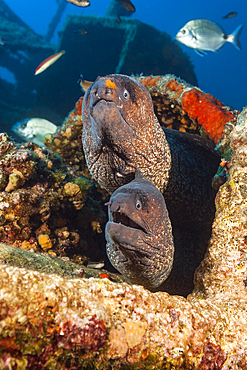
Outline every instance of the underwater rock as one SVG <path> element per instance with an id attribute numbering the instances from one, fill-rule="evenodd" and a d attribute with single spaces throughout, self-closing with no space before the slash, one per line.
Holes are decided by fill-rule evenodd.
<path id="1" fill-rule="evenodd" d="M 209 252 L 196 275 L 194 292 L 187 299 L 162 292 L 153 294 L 138 285 L 117 284 L 107 280 L 77 278 L 69 279 L 55 274 L 51 275 L 29 269 L 31 264 L 29 255 L 40 263 L 48 269 L 52 264 L 48 262 L 47 257 L 25 252 L 22 257 L 30 263 L 23 268 L 14 267 L 22 251 L 6 246 L 0 247 L 0 292 L 2 298 L 0 302 L 1 313 L 0 330 L 1 355 L 0 366 L 8 369 L 12 366 L 22 363 L 28 368 L 54 366 L 58 369 L 88 367 L 102 369 L 133 369 L 145 367 L 145 369 L 183 368 L 204 369 L 244 369 L 247 365 L 246 334 L 247 297 L 245 284 L 246 274 L 246 246 L 244 229 L 246 225 L 246 195 L 243 191 L 247 181 L 246 172 L 246 164 L 237 153 L 247 145 L 247 111 L 245 109 L 231 135 L 231 146 L 235 149 L 228 182 L 220 188 L 216 203 L 218 209 L 214 224 L 214 231 Z"/>
<path id="2" fill-rule="evenodd" d="M 69 256 L 78 255 L 85 256 L 85 251 L 93 259 L 99 260 L 106 259 L 106 254 L 104 248 L 104 236 L 102 230 L 106 218 L 103 211 L 105 207 L 97 199 L 97 193 L 90 179 L 85 176 L 75 176 L 71 168 L 63 165 L 59 157 L 49 150 L 30 143 L 18 147 L 10 140 L 6 134 L 0 134 L 0 242 L 8 244 L 12 243 L 15 247 L 37 250 L 49 250 L 49 253 L 60 256 Z"/>
<path id="3" fill-rule="evenodd" d="M 0 264 L 6 264 L 9 266 L 24 268 L 28 270 L 37 271 L 46 274 L 57 274 L 64 278 L 77 278 L 84 277 L 88 278 L 92 277 L 97 278 L 106 278 L 114 282 L 126 282 L 125 278 L 118 274 L 110 273 L 104 269 L 92 268 L 84 264 L 84 261 L 78 257 L 74 262 L 67 257 L 56 257 L 55 255 L 48 253 L 35 253 L 32 251 L 25 250 L 4 244 L 0 242 Z M 47 241 L 47 234 L 45 238 Z"/>
<path id="4" fill-rule="evenodd" d="M 10 192 L 18 188 L 25 183 L 25 179 L 22 173 L 22 172 L 19 171 L 15 169 L 13 169 L 13 171 L 9 176 L 9 180 L 8 184 L 5 189 L 6 192 Z"/>
<path id="5" fill-rule="evenodd" d="M 45 234 L 41 234 L 39 235 L 38 236 L 38 242 L 41 247 L 44 251 L 46 251 L 52 248 L 52 243 L 50 239 L 49 235 Z"/>
<path id="6" fill-rule="evenodd" d="M 135 79 L 143 84 L 149 91 L 153 100 L 154 110 L 161 126 L 208 137 L 217 144 L 222 135 L 226 125 L 230 122 L 235 121 L 240 111 L 233 111 L 230 107 L 226 106 L 209 94 L 204 93 L 202 90 L 189 84 L 181 79 L 173 75 L 167 75 L 165 76 L 145 76 L 135 77 Z"/>

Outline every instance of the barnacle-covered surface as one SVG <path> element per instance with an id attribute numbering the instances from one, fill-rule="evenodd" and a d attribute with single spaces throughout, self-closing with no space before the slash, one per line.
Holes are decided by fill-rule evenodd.
<path id="1" fill-rule="evenodd" d="M 95 260 L 104 259 L 105 254 L 104 247 L 104 236 L 102 232 L 105 220 L 105 215 L 101 201 L 96 200 L 99 196 L 89 177 L 75 175 L 69 166 L 64 166 L 59 157 L 48 149 L 43 149 L 32 143 L 18 147 L 10 140 L 6 134 L 0 134 L 0 241 L 21 248 L 47 252 L 54 255 L 72 257 L 76 255 L 81 256 L 82 260 L 86 259 L 85 254 Z"/>

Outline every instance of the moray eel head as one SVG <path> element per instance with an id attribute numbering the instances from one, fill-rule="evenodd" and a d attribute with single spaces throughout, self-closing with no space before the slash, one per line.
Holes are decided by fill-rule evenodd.
<path id="1" fill-rule="evenodd" d="M 174 251 L 172 231 L 167 209 L 164 199 L 162 195 L 157 188 L 138 171 L 137 172 L 136 178 L 132 181 L 116 190 L 111 197 L 108 206 L 109 220 L 106 226 L 107 254 L 113 266 L 133 283 L 143 285 L 146 289 L 154 290 L 167 278 L 172 268 Z"/>
<path id="2" fill-rule="evenodd" d="M 146 172 L 150 172 L 150 161 L 157 162 L 162 170 L 164 167 L 165 157 L 163 143 L 161 139 L 156 137 L 157 122 L 154 114 L 152 100 L 150 95 L 146 88 L 140 83 L 130 77 L 116 74 L 103 77 L 98 77 L 86 92 L 83 100 L 82 109 L 83 129 L 82 140 L 86 161 L 90 172 L 99 184 L 111 193 L 119 187 L 131 181 L 134 177 L 136 168 L 138 168 L 147 176 Z M 163 132 L 159 127 L 160 134 L 165 139 Z M 153 155 L 158 156 L 156 161 Z M 153 140 L 155 146 L 151 146 Z M 157 148 L 157 142 L 161 149 Z"/>

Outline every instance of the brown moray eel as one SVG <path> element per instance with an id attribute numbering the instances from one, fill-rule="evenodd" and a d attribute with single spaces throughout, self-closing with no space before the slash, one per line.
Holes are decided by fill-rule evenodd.
<path id="1" fill-rule="evenodd" d="M 159 123 L 154 113 L 151 96 L 145 87 L 135 80 L 127 76 L 121 75 L 109 75 L 105 77 L 98 77 L 85 94 L 82 107 L 83 129 L 82 139 L 85 156 L 89 170 L 98 183 L 111 193 L 121 186 L 133 180 L 136 169 L 140 170 L 146 178 L 152 182 L 163 194 L 168 211 L 172 226 L 175 250 L 173 267 L 169 276 L 157 289 L 167 291 L 172 294 L 178 294 L 187 295 L 193 288 L 193 277 L 195 269 L 203 259 L 211 232 L 211 227 L 215 211 L 214 202 L 215 192 L 211 185 L 212 178 L 216 173 L 220 159 L 213 149 L 213 144 L 208 140 L 189 134 L 162 128 Z"/>
<path id="2" fill-rule="evenodd" d="M 156 289 L 168 276 L 172 268 L 174 249 L 172 231 L 170 220 L 164 199 L 159 190 L 154 186 L 152 182 L 146 179 L 138 172 L 136 178 L 132 181 L 116 190 L 111 197 L 108 203 L 109 220 L 106 226 L 107 254 L 113 266 L 133 283 L 142 285 L 151 290 Z"/>

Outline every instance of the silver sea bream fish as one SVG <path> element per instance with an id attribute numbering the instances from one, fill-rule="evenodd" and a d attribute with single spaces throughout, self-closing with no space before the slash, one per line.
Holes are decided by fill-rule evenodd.
<path id="1" fill-rule="evenodd" d="M 179 31 L 176 36 L 176 40 L 185 45 L 189 47 L 194 49 L 198 54 L 202 56 L 206 54 L 205 50 L 215 52 L 222 48 L 226 42 L 230 42 L 239 50 L 241 50 L 241 46 L 239 41 L 239 37 L 241 32 L 243 28 L 243 24 L 237 27 L 235 31 L 228 36 L 222 27 L 216 23 L 205 19 L 196 19 L 190 21 L 183 26 Z"/>
<path id="2" fill-rule="evenodd" d="M 58 130 L 56 129 L 60 128 L 51 122 L 45 119 L 39 118 L 27 118 L 13 125 L 11 129 L 16 135 L 20 136 L 23 140 L 28 142 L 31 141 L 40 146 L 44 146 L 44 139 L 47 134 L 53 134 Z"/>

